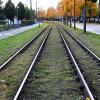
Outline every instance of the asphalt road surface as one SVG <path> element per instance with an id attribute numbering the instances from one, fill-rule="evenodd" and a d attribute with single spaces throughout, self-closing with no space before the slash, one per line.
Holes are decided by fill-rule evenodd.
<path id="1" fill-rule="evenodd" d="M 100 24 L 92 24 L 94 23 L 91 24 L 87 23 L 87 31 L 89 31 L 100 35 Z M 82 29 L 83 29 L 83 23 L 76 23 L 77 28 Z"/>

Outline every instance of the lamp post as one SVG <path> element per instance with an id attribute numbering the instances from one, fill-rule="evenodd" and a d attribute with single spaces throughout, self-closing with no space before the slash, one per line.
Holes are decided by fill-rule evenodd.
<path id="1" fill-rule="evenodd" d="M 19 16 L 18 12 L 19 6 L 17 6 L 17 16 L 18 28 L 19 26 L 19 20 L 18 16 Z"/>

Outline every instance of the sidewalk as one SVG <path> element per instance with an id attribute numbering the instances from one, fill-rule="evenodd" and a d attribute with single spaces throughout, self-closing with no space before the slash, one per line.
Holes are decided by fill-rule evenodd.
<path id="1" fill-rule="evenodd" d="M 100 35 L 100 24 L 96 24 L 92 23 L 94 24 L 87 23 L 87 31 L 89 31 Z M 76 23 L 76 27 L 80 29 L 83 29 L 83 23 Z M 72 25 L 73 25 L 73 24 L 72 23 Z"/>
<path id="2" fill-rule="evenodd" d="M 14 35 L 24 32 L 33 28 L 39 25 L 38 23 L 36 24 L 35 24 L 28 26 L 18 28 L 9 30 L 7 31 L 0 32 L 0 39 L 3 39 L 11 36 Z"/>

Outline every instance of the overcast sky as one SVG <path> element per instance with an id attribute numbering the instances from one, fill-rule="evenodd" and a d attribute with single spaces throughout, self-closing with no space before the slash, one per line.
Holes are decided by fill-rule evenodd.
<path id="1" fill-rule="evenodd" d="M 38 5 L 38 7 L 42 7 L 43 9 L 47 9 L 47 8 L 52 6 L 56 8 L 57 4 L 60 0 L 37 0 L 32 0 L 32 8 L 35 9 L 36 9 L 36 1 L 37 1 Z M 29 7 L 30 5 L 30 0 L 11 0 L 15 5 L 15 7 L 18 3 L 20 1 Z M 9 0 L 2 0 L 4 4 Z"/>

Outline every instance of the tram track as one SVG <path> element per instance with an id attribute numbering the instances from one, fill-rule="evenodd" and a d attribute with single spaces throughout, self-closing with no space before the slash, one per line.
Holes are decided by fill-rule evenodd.
<path id="1" fill-rule="evenodd" d="M 81 100 L 85 100 L 85 96 L 84 96 L 82 91 L 80 89 L 81 85 L 80 83 L 76 81 L 76 77 L 73 73 L 73 71 L 69 62 L 62 44 L 60 36 L 55 25 L 53 25 L 50 36 L 49 36 L 47 41 L 41 53 L 41 54 L 36 62 L 37 63 L 32 64 L 33 68 L 28 75 L 29 75 L 26 80 L 25 82 L 23 79 L 24 83 L 23 85 L 23 81 L 19 88 L 14 98 L 14 100 L 48 100 L 46 99 L 53 100 L 77 100 L 77 99 Z M 55 33 L 56 32 L 58 33 Z"/>
<path id="2" fill-rule="evenodd" d="M 58 28 L 60 35 L 62 39 L 62 41 L 66 50 L 67 54 L 70 56 L 70 60 L 73 61 L 71 63 L 74 68 L 75 66 L 74 70 L 76 71 L 76 76 L 78 76 L 78 81 L 79 79 L 82 86 L 81 88 L 84 89 L 81 91 L 84 91 L 85 97 L 86 98 L 91 98 L 89 99 L 94 100 L 93 94 L 91 92 L 88 86 L 88 84 L 87 84 L 83 75 L 75 59 L 72 52 L 71 51 L 71 50 L 68 45 L 68 44 L 65 39 L 63 34 L 60 30 L 59 28 Z"/>
<path id="3" fill-rule="evenodd" d="M 29 66 L 31 63 L 35 55 L 35 54 L 39 47 L 43 39 L 50 28 L 51 27 L 48 27 L 46 28 L 40 33 L 26 44 L 23 48 L 18 51 L 18 53 L 15 53 L 18 55 L 14 55 L 7 63 L 4 64 L 7 64 L 3 67 L 2 68 L 0 71 L 0 99 L 3 100 L 7 100 L 11 99 L 11 98 L 13 94 L 14 92 L 15 94 L 16 88 L 20 83 L 25 74 L 29 67 Z"/>
<path id="4" fill-rule="evenodd" d="M 36 62 L 40 54 L 43 49 L 43 47 L 44 47 L 50 33 L 51 29 L 50 27 L 50 29 L 46 34 L 46 35 L 41 43 L 39 48 L 30 66 L 26 74 L 25 75 L 25 76 L 16 94 L 13 100 L 17 100 L 19 97 L 23 88 L 26 81 L 32 69 L 33 69 Z"/>
<path id="5" fill-rule="evenodd" d="M 100 94 L 99 88 L 99 74 L 100 76 L 99 69 L 99 63 L 97 58 L 92 56 L 92 58 L 90 53 L 84 52 L 88 50 L 84 50 L 82 46 L 81 46 L 68 33 L 66 34 L 67 30 L 62 27 L 58 25 L 53 24 L 46 29 L 44 29 L 43 33 L 34 41 L 28 46 L 24 49 L 7 64 L 4 68 L 0 70 L 0 99 L 3 100 L 55 100 L 99 100 L 99 92 Z M 98 80 L 96 79 L 95 81 L 95 76 Z M 88 59 L 88 63 L 86 62 Z"/>
<path id="6" fill-rule="evenodd" d="M 99 100 L 100 96 L 100 87 L 99 89 L 100 81 L 100 68 L 99 66 L 100 62 L 99 60 L 100 58 L 95 55 L 95 53 L 94 53 L 87 47 L 76 38 L 68 31 L 66 31 L 68 30 L 64 28 L 60 26 L 59 25 L 61 32 L 62 30 L 63 36 L 64 34 L 65 39 L 67 42 L 67 43 L 71 50 L 76 60 L 83 75 L 93 95 L 95 99 L 95 100 Z"/>

